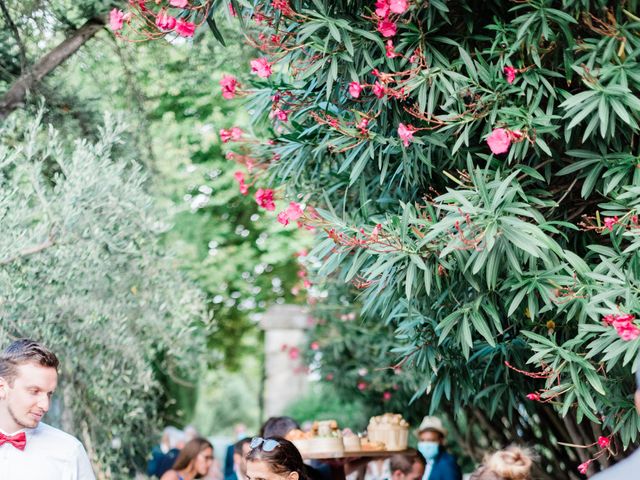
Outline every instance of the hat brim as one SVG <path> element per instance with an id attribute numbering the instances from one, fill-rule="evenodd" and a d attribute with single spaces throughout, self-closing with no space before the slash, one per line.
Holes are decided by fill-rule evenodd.
<path id="1" fill-rule="evenodd" d="M 428 427 L 420 428 L 419 426 L 419 428 L 415 430 L 415 435 L 418 437 L 422 432 L 429 431 L 433 431 L 439 433 L 444 437 L 446 437 L 448 433 L 446 429 L 441 429 L 436 427 L 426 426 Z"/>

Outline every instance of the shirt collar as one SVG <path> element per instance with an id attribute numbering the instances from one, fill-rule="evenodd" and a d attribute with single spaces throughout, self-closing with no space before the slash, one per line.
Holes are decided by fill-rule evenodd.
<path id="1" fill-rule="evenodd" d="M 23 428 L 18 430 L 11 433 L 4 431 L 1 427 L 0 429 L 0 433 L 1 433 L 7 436 L 13 436 L 18 434 L 24 431 L 26 435 L 29 435 L 33 433 L 38 427 L 34 427 L 36 428 Z"/>

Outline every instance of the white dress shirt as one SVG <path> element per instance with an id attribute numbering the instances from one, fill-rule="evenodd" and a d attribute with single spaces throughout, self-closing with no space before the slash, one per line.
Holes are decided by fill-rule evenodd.
<path id="1" fill-rule="evenodd" d="M 26 433 L 26 448 L 21 451 L 8 442 L 0 446 L 0 479 L 5 480 L 96 480 L 91 465 L 83 445 L 75 437 L 41 422 L 36 428 L 20 430 Z M 9 435 L 13 435 L 20 432 L 13 432 Z M 4 435 L 9 434 L 0 430 Z"/>
<path id="2" fill-rule="evenodd" d="M 428 480 L 432 470 L 434 462 L 433 460 L 426 460 L 425 469 L 425 471 L 423 475 L 422 480 Z"/>

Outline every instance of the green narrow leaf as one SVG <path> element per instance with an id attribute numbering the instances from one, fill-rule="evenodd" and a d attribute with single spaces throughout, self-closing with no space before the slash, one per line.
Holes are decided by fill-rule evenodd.
<path id="1" fill-rule="evenodd" d="M 415 264 L 411 262 L 408 267 L 406 276 L 405 285 L 405 294 L 407 299 L 410 300 L 412 296 L 413 283 L 415 278 L 417 268 Z"/>

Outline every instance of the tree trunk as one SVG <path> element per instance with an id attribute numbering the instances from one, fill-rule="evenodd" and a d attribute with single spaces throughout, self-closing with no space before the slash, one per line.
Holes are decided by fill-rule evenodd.
<path id="1" fill-rule="evenodd" d="M 70 57 L 83 45 L 99 31 L 104 27 L 104 19 L 96 18 L 88 20 L 83 26 L 76 30 L 68 37 L 18 78 L 0 100 L 0 121 L 5 119 L 9 114 L 23 104 L 26 94 L 36 86 L 42 79 Z"/>

